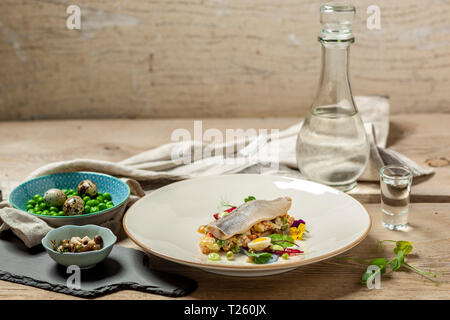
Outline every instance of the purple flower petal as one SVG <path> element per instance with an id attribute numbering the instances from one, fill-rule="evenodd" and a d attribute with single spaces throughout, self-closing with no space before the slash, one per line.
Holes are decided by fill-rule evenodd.
<path id="1" fill-rule="evenodd" d="M 292 223 L 291 227 L 296 227 L 296 228 L 301 224 L 302 224 L 306 225 L 305 221 L 301 219 L 297 220 L 294 220 L 293 225 Z"/>

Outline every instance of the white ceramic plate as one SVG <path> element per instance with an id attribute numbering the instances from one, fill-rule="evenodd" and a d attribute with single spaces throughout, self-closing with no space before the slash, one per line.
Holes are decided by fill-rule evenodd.
<path id="1" fill-rule="evenodd" d="M 371 226 L 371 219 L 364 207 L 354 199 L 344 193 L 320 184 L 304 180 L 276 176 L 244 174 L 205 177 L 182 181 L 168 185 L 142 198 L 129 209 L 123 219 L 125 231 L 131 239 L 146 251 L 171 261 L 200 268 L 211 272 L 234 276 L 261 276 L 284 272 L 340 254 L 355 246 L 365 238 Z M 304 254 L 284 260 L 280 259 L 275 263 L 259 265 L 247 262 L 243 254 L 233 262 L 223 257 L 220 261 L 209 262 L 205 255 L 201 254 L 198 244 L 200 235 L 197 231 L 199 226 L 211 222 L 222 200 L 239 205 L 249 194 L 259 199 L 271 200 L 281 196 L 290 196 L 293 200 L 289 215 L 305 220 L 308 233 L 304 241 L 298 242 Z"/>

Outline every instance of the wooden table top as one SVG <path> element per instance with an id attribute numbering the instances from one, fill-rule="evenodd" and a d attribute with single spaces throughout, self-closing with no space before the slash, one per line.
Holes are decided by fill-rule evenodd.
<path id="1" fill-rule="evenodd" d="M 188 276 L 198 282 L 198 289 L 186 298 L 199 299 L 265 299 L 269 291 L 271 299 L 450 299 L 450 165 L 443 160 L 433 176 L 414 185 L 412 191 L 412 204 L 410 214 L 410 227 L 407 231 L 397 232 L 388 231 L 381 226 L 381 221 L 378 184 L 360 184 L 353 194 L 366 208 L 373 219 L 373 226 L 368 236 L 361 244 L 342 255 L 368 259 L 378 257 L 391 257 L 390 250 L 375 252 L 376 241 L 385 239 L 414 241 L 414 254 L 407 257 L 410 263 L 422 269 L 430 268 L 438 274 L 439 285 L 408 271 L 393 272 L 383 276 L 380 290 L 370 290 L 358 282 L 365 268 L 363 265 L 333 258 L 297 269 L 291 272 L 266 278 L 245 279 L 214 275 L 197 269 L 180 265 L 152 256 L 149 263 L 154 268 Z M 170 133 L 177 128 L 185 128 L 193 132 L 193 119 L 172 119 L 168 120 L 122 120 L 3 122 L 0 126 L 0 187 L 5 198 L 13 187 L 21 181 L 33 170 L 49 162 L 81 158 L 88 158 L 118 161 L 145 150 L 170 141 Z M 422 165 L 426 165 L 426 160 L 450 159 L 450 114 L 405 114 L 391 116 L 391 130 L 388 142 L 389 147 L 406 155 Z M 203 129 L 212 128 L 269 128 L 283 129 L 299 120 L 292 118 L 277 118 L 271 119 L 241 118 L 237 119 L 207 119 L 203 121 Z M 74 299 L 73 297 L 0 280 L 0 299 Z M 169 299 L 161 296 L 132 291 L 120 291 L 100 299 Z M 118 244 L 138 248 L 131 240 L 122 235 Z"/>

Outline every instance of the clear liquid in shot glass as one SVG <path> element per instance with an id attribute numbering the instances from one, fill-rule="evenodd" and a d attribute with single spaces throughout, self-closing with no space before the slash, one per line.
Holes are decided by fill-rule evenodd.
<path id="1" fill-rule="evenodd" d="M 398 182 L 394 182 L 391 184 L 387 180 L 382 186 L 381 202 L 382 206 L 383 218 L 383 224 L 388 228 L 397 230 L 406 228 L 408 220 L 409 206 L 409 191 L 408 184 L 399 184 Z"/>
<path id="2" fill-rule="evenodd" d="M 408 223 L 408 217 L 410 202 L 410 190 L 412 179 L 411 175 L 409 173 L 405 176 L 399 175 L 395 175 L 391 171 L 392 176 L 387 176 L 386 169 L 380 178 L 381 196 L 382 221 L 383 226 L 391 230 L 406 230 Z"/>

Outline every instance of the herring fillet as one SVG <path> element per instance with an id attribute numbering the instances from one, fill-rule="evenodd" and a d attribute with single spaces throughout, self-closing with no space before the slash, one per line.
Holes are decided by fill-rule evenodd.
<path id="1" fill-rule="evenodd" d="M 290 197 L 281 197 L 270 201 L 264 200 L 252 200 L 241 205 L 230 213 L 219 219 L 210 223 L 207 227 L 207 230 L 213 234 L 217 238 L 221 240 L 225 240 L 235 235 L 244 233 L 256 224 L 262 221 L 275 219 L 275 218 L 287 213 L 291 206 L 292 200 Z"/>

